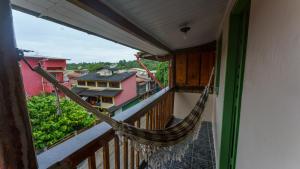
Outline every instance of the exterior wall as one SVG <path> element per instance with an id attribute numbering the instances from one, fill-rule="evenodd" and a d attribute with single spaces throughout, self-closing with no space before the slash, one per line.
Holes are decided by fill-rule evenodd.
<path id="1" fill-rule="evenodd" d="M 19 62 L 21 69 L 21 71 L 23 79 L 23 83 L 26 95 L 29 96 L 39 95 L 42 91 L 43 93 L 42 77 L 41 77 L 36 73 L 31 70 L 23 61 L 21 61 Z M 31 59 L 27 59 L 30 64 L 33 65 L 37 65 L 39 61 Z"/>
<path id="2" fill-rule="evenodd" d="M 200 96 L 200 93 L 195 93 L 179 92 L 175 92 L 174 101 L 174 116 L 177 118 L 183 119 L 184 118 L 188 115 L 195 105 L 197 101 Z"/>
<path id="3" fill-rule="evenodd" d="M 44 61 L 43 66 L 46 68 L 54 67 L 55 68 L 61 68 L 61 70 L 65 70 L 66 68 L 66 60 L 60 59 L 45 59 L 45 63 Z"/>
<path id="4" fill-rule="evenodd" d="M 236 168 L 239 169 L 290 169 L 299 168 L 300 146 L 300 135 L 296 133 L 300 126 L 299 122 L 300 116 L 299 110 L 300 90 L 300 59 L 299 55 L 300 51 L 300 22 L 298 22 L 300 14 L 300 1 L 290 0 L 285 1 L 275 0 L 252 0 L 248 35 L 248 39 L 245 68 L 242 101 L 241 105 L 239 135 Z M 217 164 L 218 162 L 221 138 L 224 95 L 225 74 L 227 54 L 228 26 L 229 17 L 227 15 L 224 19 L 220 29 L 223 33 L 223 38 L 219 95 L 216 98 L 216 109 L 214 130 Z M 233 1 L 232 1 L 228 11 L 232 8 Z"/>
<path id="5" fill-rule="evenodd" d="M 41 77 L 41 76 L 34 72 L 30 70 L 26 64 L 22 61 L 19 62 L 19 63 L 21 67 L 22 74 L 25 92 L 28 96 L 33 96 L 38 95 L 44 92 L 46 93 L 50 93 L 54 90 L 53 89 L 52 85 Z M 43 66 L 46 70 L 50 67 L 55 68 L 59 68 L 59 70 L 64 70 L 66 67 L 66 60 L 54 60 L 35 58 L 26 58 L 29 63 L 33 66 L 37 66 L 39 62 L 43 61 Z M 66 82 L 64 82 L 63 72 L 55 72 L 56 74 L 56 78 L 58 81 L 63 83 L 66 87 L 70 87 L 70 83 Z"/>
<path id="6" fill-rule="evenodd" d="M 200 97 L 200 93 L 196 93 L 180 92 L 175 92 L 174 105 L 174 116 L 177 118 L 183 119 L 189 114 L 196 104 Z M 215 109 L 214 103 L 215 105 L 215 97 L 214 95 L 210 95 L 207 101 L 207 103 L 203 113 L 203 115 L 201 120 L 204 121 L 212 121 Z"/>
<path id="7" fill-rule="evenodd" d="M 255 168 L 268 169 L 292 169 L 299 168 L 300 146 L 300 135 L 298 133 L 300 126 L 299 120 L 300 118 L 299 108 L 300 92 L 300 56 L 300 24 L 299 20 L 300 12 L 300 1 L 296 0 L 252 0 L 249 31 L 248 44 L 245 69 L 244 85 L 241 110 L 239 139 L 237 159 L 237 169 L 251 169 Z"/>
<path id="8" fill-rule="evenodd" d="M 60 82 L 64 82 L 64 76 L 63 72 L 57 72 L 56 75 L 56 79 Z"/>
<path id="9" fill-rule="evenodd" d="M 215 96 L 216 101 L 215 102 L 215 110 L 213 116 L 213 127 L 214 141 L 215 149 L 216 163 L 216 167 L 219 168 L 219 162 L 221 143 L 222 125 L 223 113 L 224 93 L 225 76 L 226 72 L 226 67 L 228 48 L 228 43 L 227 45 L 228 39 L 229 24 L 229 20 L 228 13 L 226 17 L 226 14 L 223 21 L 222 30 L 222 34 L 219 34 L 219 36 L 222 36 L 222 46 L 221 51 L 222 49 L 221 59 L 220 72 L 219 91 L 218 95 Z M 228 10 L 232 8 L 234 2 L 232 1 L 231 1 L 228 6 L 230 6 Z"/>
<path id="10" fill-rule="evenodd" d="M 96 83 L 101 81 L 91 81 L 79 80 L 80 81 L 86 82 L 85 83 L 86 85 L 78 85 L 78 80 L 76 80 L 75 81 L 75 85 L 79 86 L 77 87 L 82 87 L 87 88 L 91 90 L 103 90 L 107 89 L 112 90 L 118 90 L 123 89 L 122 86 L 122 82 L 120 83 L 120 87 L 118 88 L 109 87 L 109 82 L 105 82 L 107 83 L 107 87 L 102 87 L 98 86 L 98 83 Z M 87 81 L 88 82 L 95 82 L 96 84 L 96 86 L 87 86 Z M 103 80 L 102 82 L 104 82 Z"/>
<path id="11" fill-rule="evenodd" d="M 136 81 L 136 76 L 131 76 L 131 77 L 127 79 L 121 83 L 122 91 L 119 95 L 115 97 L 114 102 L 116 106 L 117 106 L 137 96 Z"/>

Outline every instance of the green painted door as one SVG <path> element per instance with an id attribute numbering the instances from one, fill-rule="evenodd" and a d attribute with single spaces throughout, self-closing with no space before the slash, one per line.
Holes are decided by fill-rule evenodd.
<path id="1" fill-rule="evenodd" d="M 220 157 L 220 169 L 235 169 L 237 148 L 238 140 L 239 127 L 240 111 L 242 94 L 243 82 L 244 68 L 246 51 L 247 37 L 249 17 L 250 5 L 250 1 L 239 0 L 233 10 L 230 17 L 230 23 L 228 45 L 228 54 L 226 70 L 225 88 L 224 95 L 223 121 L 222 128 L 221 148 Z"/>

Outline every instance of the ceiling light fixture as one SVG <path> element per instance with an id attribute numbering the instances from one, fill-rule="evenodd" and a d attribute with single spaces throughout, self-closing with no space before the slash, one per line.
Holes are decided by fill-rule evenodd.
<path id="1" fill-rule="evenodd" d="M 180 30 L 183 34 L 183 39 L 187 39 L 187 34 L 191 29 L 192 28 L 186 25 L 184 27 L 183 25 L 180 29 Z"/>

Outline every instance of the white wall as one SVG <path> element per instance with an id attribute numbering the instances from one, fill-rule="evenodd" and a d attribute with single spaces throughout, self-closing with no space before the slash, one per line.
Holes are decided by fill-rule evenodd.
<path id="1" fill-rule="evenodd" d="M 174 116 L 181 119 L 185 118 L 193 108 L 198 100 L 200 96 L 200 94 L 198 93 L 193 93 L 179 92 L 175 92 L 174 105 Z"/>
<path id="2" fill-rule="evenodd" d="M 221 136 L 222 128 L 223 108 L 224 98 L 224 94 L 225 74 L 226 70 L 227 52 L 227 48 L 228 34 L 224 33 L 227 32 L 228 32 L 228 26 L 227 21 L 226 24 L 224 26 L 224 31 L 222 39 L 223 39 L 222 50 L 221 60 L 220 73 L 220 78 L 219 93 L 216 97 L 216 109 L 215 107 L 216 112 L 214 122 L 213 128 L 214 130 L 214 135 L 216 160 L 217 164 L 216 165 L 218 166 L 219 157 L 220 153 Z"/>
<path id="3" fill-rule="evenodd" d="M 199 99 L 201 95 L 200 93 L 196 93 L 180 92 L 175 92 L 174 107 L 174 116 L 177 118 L 183 119 L 184 118 L 189 114 L 196 104 L 196 103 Z M 200 120 L 205 121 L 213 121 L 215 109 L 215 99 L 214 95 L 209 95 L 205 108 L 203 112 L 202 119 Z"/>
<path id="4" fill-rule="evenodd" d="M 225 15 L 221 26 L 221 30 L 222 34 L 220 32 L 217 38 L 218 40 L 221 35 L 222 35 L 222 51 L 221 58 L 220 75 L 219 95 L 215 96 L 216 100 L 215 109 L 215 114 L 213 115 L 214 119 L 213 120 L 214 124 L 213 127 L 214 141 L 215 149 L 216 163 L 217 169 L 219 168 L 220 145 L 221 144 L 222 124 L 223 112 L 224 94 L 226 66 L 227 58 L 228 46 L 227 41 L 228 43 L 229 20 L 229 15 L 234 3 L 234 0 L 231 0 L 228 4 L 227 11 Z"/>
<path id="5" fill-rule="evenodd" d="M 300 27 L 300 0 L 252 0 L 247 51 L 244 80 L 244 85 L 241 109 L 240 127 L 237 160 L 237 169 L 293 169 L 300 168 L 300 135 L 298 131 L 300 128 Z M 219 156 L 222 126 L 222 114 L 224 98 L 224 84 L 226 65 L 228 33 L 228 15 L 231 9 L 234 0 L 229 5 L 227 16 L 225 16 L 220 30 L 223 32 L 223 40 L 219 95 L 216 97 L 215 134 L 217 166 Z"/>
<path id="6" fill-rule="evenodd" d="M 241 109 L 240 127 L 237 160 L 237 169 L 295 169 L 300 168 L 300 136 L 299 132 L 300 126 L 300 0 L 252 0 L 249 31 L 246 63 L 245 67 L 244 84 Z"/>

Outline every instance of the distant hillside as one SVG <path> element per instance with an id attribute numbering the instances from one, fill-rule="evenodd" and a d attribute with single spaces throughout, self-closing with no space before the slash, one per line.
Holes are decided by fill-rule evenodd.
<path id="1" fill-rule="evenodd" d="M 117 63 L 103 62 L 87 63 L 83 62 L 84 63 L 71 63 L 67 65 L 67 69 L 69 70 L 82 69 L 87 69 L 90 71 L 94 71 L 102 67 L 114 65 L 117 65 L 117 68 L 122 69 L 139 68 L 141 68 L 138 63 L 134 60 L 131 61 L 121 60 Z M 151 70 L 157 70 L 157 67 L 160 62 L 148 60 L 143 59 L 142 62 Z"/>

